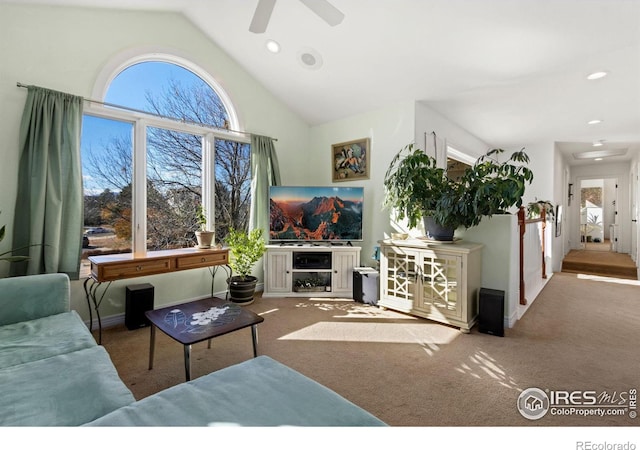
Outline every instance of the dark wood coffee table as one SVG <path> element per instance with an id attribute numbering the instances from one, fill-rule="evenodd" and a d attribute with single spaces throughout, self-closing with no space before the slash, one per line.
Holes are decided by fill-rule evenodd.
<path id="1" fill-rule="evenodd" d="M 251 326 L 254 358 L 257 356 L 257 324 L 264 322 L 263 318 L 237 304 L 215 297 L 200 300 L 145 312 L 146 317 L 151 321 L 151 329 L 149 363 L 149 371 L 153 368 L 156 328 L 158 328 L 170 337 L 184 345 L 184 358 L 186 378 L 188 382 L 191 378 L 191 345 L 208 339 L 210 348 L 212 338 Z"/>

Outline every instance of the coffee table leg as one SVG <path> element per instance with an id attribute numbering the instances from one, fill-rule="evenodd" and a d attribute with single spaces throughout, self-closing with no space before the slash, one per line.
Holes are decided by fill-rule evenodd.
<path id="1" fill-rule="evenodd" d="M 191 345 L 184 345 L 184 352 L 186 381 L 190 381 L 191 379 Z"/>
<path id="2" fill-rule="evenodd" d="M 149 369 L 150 371 L 153 367 L 154 358 L 155 344 L 155 340 L 156 328 L 154 324 L 151 324 L 150 331 L 150 341 L 149 362 Z"/>
<path id="3" fill-rule="evenodd" d="M 258 341 L 257 334 L 257 325 L 253 325 L 251 326 L 252 336 L 253 348 L 254 358 L 257 357 L 257 339 Z"/>

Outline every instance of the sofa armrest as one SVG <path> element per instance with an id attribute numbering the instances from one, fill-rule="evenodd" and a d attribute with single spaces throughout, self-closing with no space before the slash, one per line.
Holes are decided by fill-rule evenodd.
<path id="1" fill-rule="evenodd" d="M 35 319 L 65 312 L 70 310 L 70 282 L 67 274 L 50 274 L 33 275 L 0 279 L 0 326 Z"/>

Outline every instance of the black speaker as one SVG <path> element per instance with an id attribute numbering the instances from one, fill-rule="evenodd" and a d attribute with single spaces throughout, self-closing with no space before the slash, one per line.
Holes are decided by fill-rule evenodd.
<path id="1" fill-rule="evenodd" d="M 148 283 L 126 286 L 125 324 L 129 331 L 150 325 L 150 321 L 145 317 L 145 312 L 154 309 L 154 286 Z"/>
<path id="2" fill-rule="evenodd" d="M 483 333 L 504 337 L 504 299 L 505 295 L 504 291 L 482 288 L 479 290 L 479 331 Z"/>
<path id="3" fill-rule="evenodd" d="M 373 305 L 377 305 L 379 296 L 378 294 L 379 290 L 379 281 L 378 283 L 379 274 L 377 270 L 365 268 L 356 268 L 353 272 L 353 298 L 356 302 L 369 304 Z"/>

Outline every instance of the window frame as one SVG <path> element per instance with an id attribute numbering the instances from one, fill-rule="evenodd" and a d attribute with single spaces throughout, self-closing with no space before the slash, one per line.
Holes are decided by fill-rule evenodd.
<path id="1" fill-rule="evenodd" d="M 208 126 L 182 122 L 137 111 L 117 107 L 96 102 L 90 102 L 85 106 L 83 114 L 90 116 L 126 122 L 132 125 L 133 162 L 132 175 L 132 252 L 136 255 L 145 255 L 147 251 L 146 245 L 147 237 L 147 219 L 146 215 L 147 205 L 147 131 L 148 127 L 160 128 L 197 135 L 202 138 L 202 205 L 205 210 L 208 223 L 215 224 L 215 151 L 216 139 L 230 140 L 245 144 L 250 144 L 250 137 L 244 133 L 226 130 Z M 217 95 L 221 93 L 216 90 Z"/>

